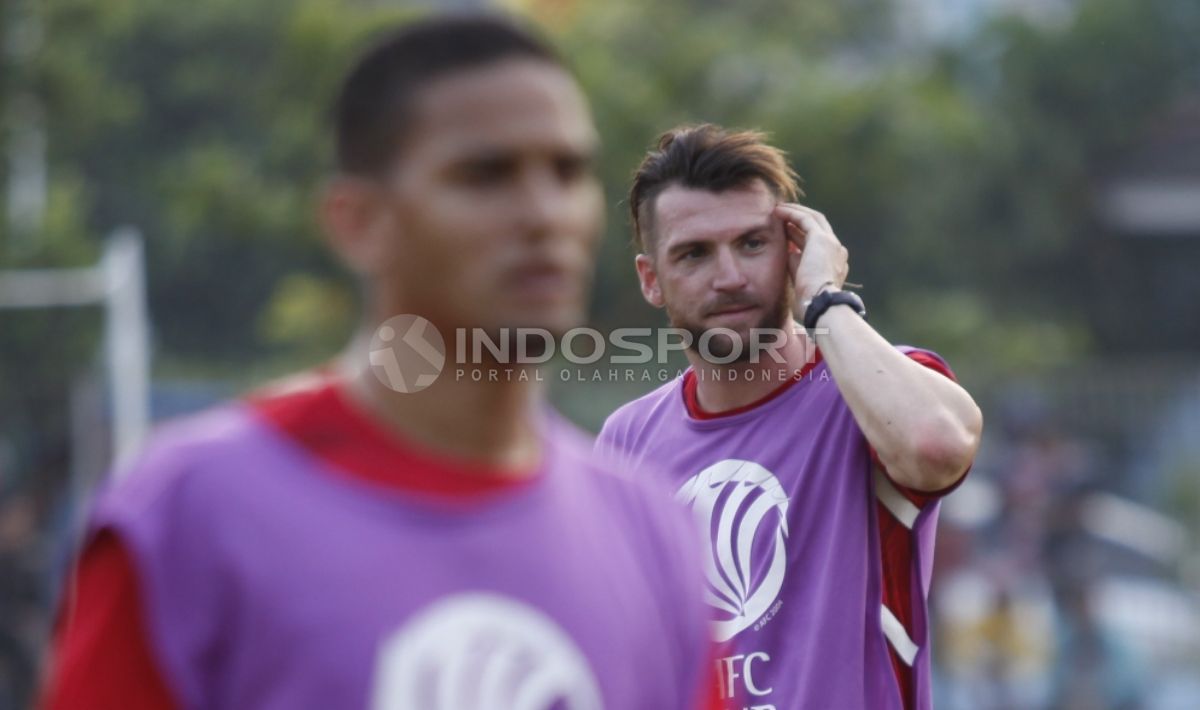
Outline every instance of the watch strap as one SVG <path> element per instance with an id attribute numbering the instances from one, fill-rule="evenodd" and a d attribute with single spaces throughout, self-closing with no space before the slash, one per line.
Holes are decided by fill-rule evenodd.
<path id="1" fill-rule="evenodd" d="M 817 294 L 809 303 L 804 313 L 803 324 L 806 329 L 811 330 L 815 328 L 818 320 L 830 307 L 837 305 L 849 305 L 862 317 L 866 320 L 867 314 L 863 300 L 856 293 L 845 291 L 826 290 Z"/>

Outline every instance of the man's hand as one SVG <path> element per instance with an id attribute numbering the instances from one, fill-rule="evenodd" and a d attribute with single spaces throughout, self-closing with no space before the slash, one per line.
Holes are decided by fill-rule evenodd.
<path id="1" fill-rule="evenodd" d="M 774 215 L 783 222 L 785 235 L 789 242 L 789 252 L 790 266 L 797 295 L 796 314 L 804 313 L 804 305 L 825 288 L 840 289 L 849 273 L 848 251 L 838 240 L 825 216 L 816 210 L 795 203 L 781 203 L 774 208 Z"/>
<path id="2" fill-rule="evenodd" d="M 982 428 L 982 414 L 968 393 L 953 380 L 918 363 L 895 348 L 858 315 L 846 308 L 829 310 L 814 337 L 840 391 L 869 444 L 874 448 L 892 480 L 915 491 L 941 491 L 959 481 L 977 452 Z M 821 212 L 796 204 L 777 204 L 773 215 L 783 222 L 797 297 L 796 314 L 802 317 L 807 302 L 823 289 L 841 289 L 848 273 L 848 253 Z"/>

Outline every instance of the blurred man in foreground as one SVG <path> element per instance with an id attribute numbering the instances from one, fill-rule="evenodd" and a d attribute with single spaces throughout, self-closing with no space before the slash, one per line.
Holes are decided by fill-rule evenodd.
<path id="1" fill-rule="evenodd" d="M 623 458 L 634 472 L 653 462 L 671 472 L 670 483 L 700 516 L 709 534 L 707 601 L 717 613 L 716 640 L 731 646 L 717 665 L 721 694 L 738 708 L 776 709 L 894 710 L 930 707 L 928 630 L 924 611 L 939 498 L 960 483 L 976 451 L 981 431 L 981 413 L 939 356 L 925 350 L 894 347 L 867 324 L 861 299 L 841 289 L 848 271 L 848 254 L 822 214 L 796 203 L 796 177 L 780 151 L 766 144 L 760 134 L 704 126 L 670 130 L 642 163 L 631 188 L 630 205 L 641 250 L 635 261 L 644 297 L 654 306 L 665 308 L 673 325 L 693 335 L 686 375 L 619 409 L 607 420 L 597 445 Z M 810 338 L 792 319 L 800 315 Z"/>
<path id="2" fill-rule="evenodd" d="M 364 328 L 339 362 L 222 408 L 164 428 L 133 467 L 99 496 L 74 590 L 59 630 L 47 704 L 51 708 L 162 708 L 462 710 L 489 708 L 585 710 L 697 708 L 710 670 L 701 565 L 685 510 L 590 461 L 590 443 L 546 408 L 534 377 L 495 360 L 468 364 L 481 377 L 437 373 L 456 329 L 542 328 L 558 334 L 581 322 L 602 218 L 602 193 L 590 167 L 597 140 L 583 94 L 551 49 L 523 30 L 496 18 L 427 19 L 395 33 L 362 57 L 345 80 L 335 107 L 338 168 L 319 209 L 334 249 L 365 284 Z"/>

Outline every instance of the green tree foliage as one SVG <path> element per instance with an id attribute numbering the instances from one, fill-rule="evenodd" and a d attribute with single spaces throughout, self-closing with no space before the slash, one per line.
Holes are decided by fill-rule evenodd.
<path id="1" fill-rule="evenodd" d="M 878 322 L 891 337 L 937 346 L 953 358 L 971 360 L 975 369 L 1000 372 L 1061 365 L 1094 348 L 1085 306 L 1091 290 L 1079 265 L 1094 248 L 1094 186 L 1117 157 L 1145 138 L 1150 122 L 1200 90 L 1196 37 L 1200 14 L 1189 0 L 1082 0 L 1066 22 L 1033 23 L 1017 17 L 1001 17 L 954 43 L 913 46 L 892 33 L 887 3 L 756 3 L 748 13 L 739 5 L 705 13 L 696 2 L 662 2 L 645 12 L 628 3 L 587 4 L 567 41 L 596 103 L 602 133 L 609 141 L 607 181 L 621 197 L 629 171 L 653 136 L 676 122 L 706 120 L 765 129 L 790 153 L 805 182 L 806 202 L 826 212 L 852 253 L 852 280 L 862 281 Z M 600 316 L 620 321 L 641 310 L 624 247 L 628 219 L 620 208 L 613 211 L 614 228 L 602 274 Z"/>
<path id="2" fill-rule="evenodd" d="M 657 133 L 676 123 L 706 120 L 765 129 L 789 152 L 805 180 L 808 203 L 825 211 L 852 252 L 853 272 L 881 326 L 893 338 L 929 344 L 993 370 L 1054 364 L 1088 351 L 1091 341 L 1071 267 L 1089 248 L 1093 180 L 1171 104 L 1197 91 L 1197 9 L 1191 0 L 1081 0 L 1067 22 L 1040 24 L 1003 16 L 968 37 L 934 46 L 902 36 L 888 0 L 782 2 L 524 0 L 509 3 L 542 24 L 561 46 L 589 91 L 606 146 L 601 167 L 612 208 L 596 292 L 596 318 L 599 323 L 656 322 L 634 286 L 624 195 L 629 174 Z M 4 263 L 59 265 L 94 260 L 99 236 L 118 224 L 135 223 L 147 234 L 158 362 L 192 372 L 263 361 L 290 365 L 331 354 L 353 321 L 354 289 L 327 256 L 312 218 L 312 197 L 330 163 L 326 110 L 333 87 L 353 50 L 374 31 L 414 12 L 384 3 L 325 0 L 219 0 L 181 5 L 169 0 L 54 0 L 24 3 L 41 25 L 41 47 L 17 74 L 7 71 L 0 102 L 20 83 L 40 98 L 50 147 L 50 209 L 46 227 L 24 254 L 4 250 Z"/>
<path id="3" fill-rule="evenodd" d="M 160 356 L 190 369 L 295 350 L 326 353 L 347 334 L 352 302 L 325 253 L 312 220 L 312 195 L 330 162 L 326 106 L 349 55 L 371 32 L 411 13 L 330 2 L 246 2 L 222 0 L 184 6 L 165 0 L 123 0 L 111 3 L 57 0 L 36 6 L 45 35 L 35 69 L 38 92 L 45 104 L 53 175 L 76 185 L 92 236 L 124 223 L 137 224 L 147 236 L 151 306 Z M 307 329 L 301 322 L 277 323 L 272 318 L 305 318 L 273 300 L 298 293 L 286 278 L 297 271 L 317 275 L 308 288 L 323 291 L 325 305 L 344 304 L 343 319 L 325 318 Z"/>

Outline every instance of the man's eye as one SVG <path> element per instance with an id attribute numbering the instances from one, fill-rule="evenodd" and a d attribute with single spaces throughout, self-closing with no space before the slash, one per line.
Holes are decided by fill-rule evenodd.
<path id="1" fill-rule="evenodd" d="M 685 251 L 680 254 L 680 260 L 692 260 L 702 258 L 705 254 L 705 250 L 701 247 L 694 247 Z"/>
<path id="2" fill-rule="evenodd" d="M 567 158 L 562 158 L 555 161 L 555 171 L 560 180 L 564 182 L 573 182 L 587 176 L 590 172 L 591 164 L 588 159 L 581 157 L 571 157 Z"/>
<path id="3" fill-rule="evenodd" d="M 757 237 L 753 237 L 745 240 L 745 246 L 750 249 L 757 249 L 765 245 L 765 240 L 761 238 Z"/>
<path id="4" fill-rule="evenodd" d="M 494 184 L 507 178 L 511 171 L 511 165 L 506 161 L 487 161 L 465 165 L 460 173 L 466 182 L 476 185 L 485 185 Z"/>

